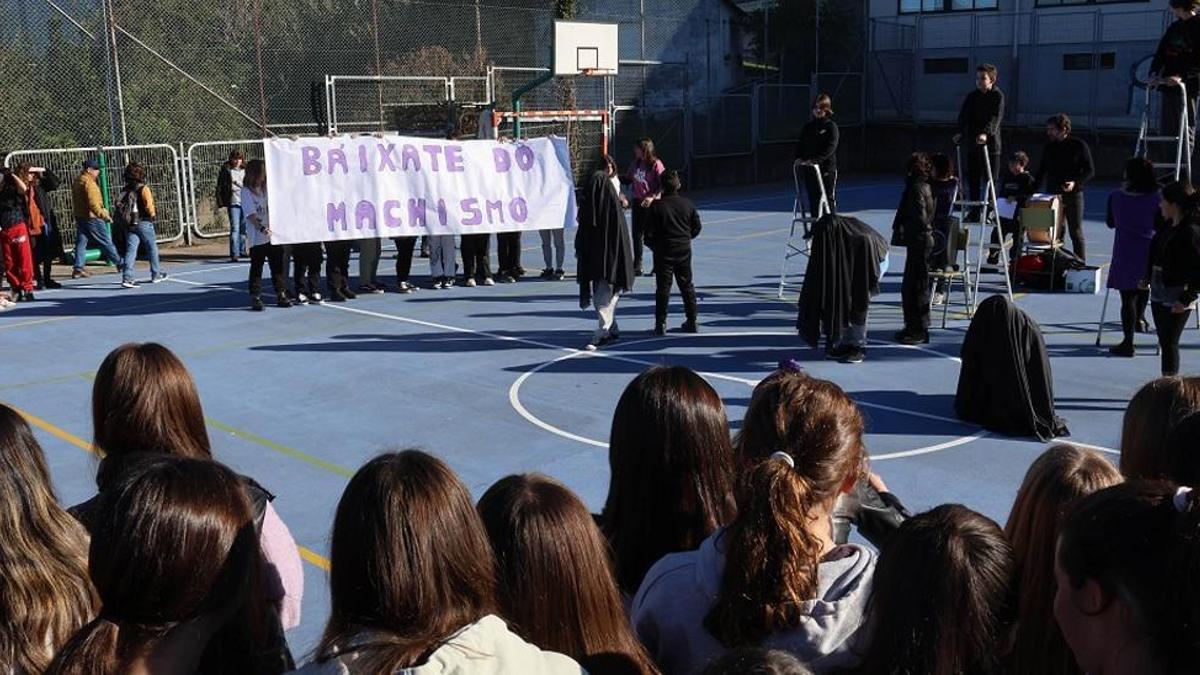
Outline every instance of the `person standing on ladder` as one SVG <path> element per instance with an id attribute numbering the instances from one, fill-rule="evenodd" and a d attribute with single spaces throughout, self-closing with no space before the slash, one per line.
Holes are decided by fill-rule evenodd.
<path id="1" fill-rule="evenodd" d="M 1003 92 L 997 87 L 998 71 L 994 65 L 985 63 L 978 66 L 976 73 L 976 88 L 965 97 L 957 120 L 959 132 L 953 137 L 955 144 L 966 143 L 965 178 L 968 201 L 985 201 L 989 196 L 981 191 L 981 185 L 986 184 L 985 154 L 989 157 L 993 173 L 998 170 L 1001 147 L 1001 125 L 1004 117 L 1005 99 Z M 979 207 L 972 207 L 967 221 L 978 221 Z"/>
<path id="2" fill-rule="evenodd" d="M 1165 137 L 1179 135 L 1181 118 L 1183 114 L 1183 93 L 1178 86 L 1181 82 L 1186 87 L 1188 130 L 1185 153 L 1194 147 L 1197 98 L 1200 94 L 1200 21 L 1196 18 L 1200 11 L 1200 0 L 1169 0 L 1170 7 L 1177 20 L 1170 25 L 1160 40 L 1150 67 L 1151 80 L 1149 84 L 1158 88 L 1164 98 L 1161 108 L 1160 134 Z M 1190 158 L 1184 157 L 1184 169 L 1188 166 Z"/>
<path id="3" fill-rule="evenodd" d="M 1083 228 L 1084 200 L 1084 186 L 1096 174 L 1090 147 L 1083 140 L 1071 135 L 1072 127 L 1070 117 L 1064 113 L 1058 113 L 1047 120 L 1046 132 L 1049 140 L 1044 146 L 1035 181 L 1036 186 L 1045 186 L 1045 191 L 1060 196 L 1061 206 L 1071 238 L 1073 252 L 1081 261 L 1086 262 L 1085 240 Z"/>
<path id="4" fill-rule="evenodd" d="M 836 213 L 837 152 L 839 141 L 839 128 L 832 120 L 833 114 L 831 98 L 827 93 L 820 93 L 812 105 L 812 119 L 804 125 L 795 150 L 795 167 L 816 167 L 820 173 L 830 211 Z M 814 220 L 819 218 L 821 191 L 814 171 L 805 170 L 803 177 L 811 216 Z"/>

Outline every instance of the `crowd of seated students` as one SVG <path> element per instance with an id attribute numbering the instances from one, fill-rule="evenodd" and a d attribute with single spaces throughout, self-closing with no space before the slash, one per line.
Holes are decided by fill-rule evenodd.
<path id="1" fill-rule="evenodd" d="M 0 405 L 0 673 L 138 674 L 299 672 L 305 675 L 446 674 L 801 674 L 1200 673 L 1200 494 L 1190 490 L 1200 472 L 1200 378 L 1165 377 L 1146 384 L 1132 399 L 1124 418 L 1119 463 L 1070 443 L 1052 445 L 1029 466 L 1004 527 L 964 505 L 945 504 L 911 516 L 901 506 L 876 546 L 846 542 L 833 525 L 849 495 L 883 483 L 869 471 L 862 412 L 840 387 L 786 363 L 758 384 L 734 438 L 721 400 L 704 379 L 684 367 L 654 367 L 634 378 L 619 400 L 610 437 L 611 484 L 603 511 L 594 516 L 570 489 L 547 475 L 521 474 L 500 478 L 476 503 L 459 477 L 438 457 L 417 449 L 386 452 L 363 465 L 345 487 L 331 528 L 330 615 L 313 652 L 293 655 L 284 632 L 298 624 L 303 581 L 295 545 L 266 488 L 214 460 L 195 383 L 177 357 L 159 344 L 129 344 L 112 351 L 98 371 L 92 397 L 93 437 L 99 456 L 96 497 L 68 510 L 55 497 L 43 452 L 25 419 Z"/>

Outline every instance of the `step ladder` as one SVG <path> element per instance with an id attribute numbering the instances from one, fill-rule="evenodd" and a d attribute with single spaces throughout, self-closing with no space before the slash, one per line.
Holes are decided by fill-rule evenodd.
<path id="1" fill-rule="evenodd" d="M 979 288 L 987 255 L 994 252 L 998 254 L 999 273 L 1003 275 L 1006 291 L 1010 301 L 1013 297 L 1008 250 L 1005 244 L 1005 237 L 1000 221 L 993 169 L 991 165 L 991 156 L 985 146 L 974 146 L 972 150 L 983 151 L 985 182 L 983 199 L 956 198 L 952 208 L 958 208 L 961 225 L 967 229 L 977 228 L 978 238 L 976 257 L 972 262 L 968 254 L 967 264 L 968 268 L 974 267 L 972 298 L 977 300 L 979 296 Z M 965 178 L 962 145 L 956 145 L 960 184 L 965 184 Z M 991 243 L 993 231 L 997 234 L 998 245 Z M 974 220 L 969 219 L 973 210 L 978 214 Z M 957 196 L 962 198 L 966 193 L 960 190 Z M 970 314 L 974 315 L 972 306 Z"/>
<path id="2" fill-rule="evenodd" d="M 1165 82 L 1157 86 L 1147 85 L 1145 89 L 1145 98 L 1139 132 L 1135 147 L 1134 156 L 1150 159 L 1155 170 L 1163 172 L 1159 179 L 1170 177 L 1174 180 L 1180 180 L 1186 167 L 1186 176 L 1191 177 L 1191 160 L 1193 148 L 1190 138 L 1192 123 L 1188 115 L 1188 94 L 1186 86 L 1183 82 L 1175 83 Z M 1179 87 L 1182 102 L 1178 135 L 1163 135 L 1161 128 L 1158 135 L 1151 135 L 1151 95 L 1154 91 L 1173 86 Z M 1168 144 L 1173 144 L 1175 149 L 1175 162 L 1160 162 L 1151 157 L 1151 145 Z"/>
<path id="3" fill-rule="evenodd" d="M 786 243 L 779 281 L 777 297 L 783 300 L 790 260 L 798 256 L 809 256 L 812 233 L 812 226 L 821 218 L 832 213 L 819 166 L 815 165 L 806 165 L 798 162 L 793 165 L 793 174 L 795 189 L 795 195 L 789 235 Z M 816 210 L 817 216 L 813 217 L 810 210 L 805 209 L 805 197 L 806 193 L 802 173 L 807 170 L 815 172 L 820 194 Z"/>

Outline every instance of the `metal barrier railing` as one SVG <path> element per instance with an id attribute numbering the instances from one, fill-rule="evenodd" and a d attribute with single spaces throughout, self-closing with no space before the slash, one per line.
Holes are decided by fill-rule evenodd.
<path id="1" fill-rule="evenodd" d="M 216 187 L 221 165 L 226 162 L 231 151 L 241 149 L 248 160 L 263 157 L 263 143 L 261 139 L 201 142 L 188 145 L 184 158 L 187 187 L 186 192 L 188 217 L 193 233 L 200 238 L 215 238 L 228 236 L 230 232 L 227 213 L 216 205 Z"/>

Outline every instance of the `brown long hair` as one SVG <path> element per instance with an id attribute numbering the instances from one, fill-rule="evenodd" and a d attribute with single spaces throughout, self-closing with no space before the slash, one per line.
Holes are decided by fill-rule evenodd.
<path id="1" fill-rule="evenodd" d="M 519 635 L 539 647 L 571 656 L 592 673 L 658 673 L 632 630 L 609 562 L 607 546 L 586 506 L 563 484 L 540 474 L 510 475 L 494 484 L 481 498 L 478 508 L 496 556 L 499 595 L 502 613 Z"/>
<path id="2" fill-rule="evenodd" d="M 350 480 L 339 503 L 332 532 L 330 585 L 331 614 L 315 655 L 322 662 L 355 647 L 360 655 L 355 664 L 365 672 L 388 672 L 420 663 L 456 631 L 496 611 L 493 553 L 467 488 L 444 462 L 417 449 L 380 455 L 363 466 Z M 355 642 L 367 630 L 377 634 L 369 645 Z"/>
<path id="3" fill-rule="evenodd" d="M 1165 443 L 1174 426 L 1186 416 L 1200 409 L 1200 377 L 1182 377 L 1174 376 L 1158 378 L 1147 383 L 1131 399 L 1123 419 L 1119 464 L 1121 472 L 1126 478 L 1160 479 L 1169 477 L 1167 453 L 1163 451 Z"/>
<path id="4" fill-rule="evenodd" d="M 87 532 L 57 503 L 42 450 L 26 421 L 13 409 L 0 404 L 0 533 L 0 615 L 6 618 L 0 622 L 0 665 L 20 675 L 44 672 L 56 650 L 64 644 L 75 631 L 94 616 L 96 597 L 87 572 Z"/>
<path id="5" fill-rule="evenodd" d="M 653 367 L 640 374 L 625 389 L 614 413 L 609 442 L 610 487 L 602 514 L 602 530 L 611 545 L 619 587 L 632 596 L 651 565 L 668 553 L 693 550 L 716 529 L 732 520 L 735 509 L 733 498 L 734 473 L 728 423 L 723 403 L 713 388 L 695 372 L 683 366 Z"/>
<path id="6" fill-rule="evenodd" d="M 203 618 L 220 617 L 221 625 L 207 646 L 197 672 L 212 673 L 262 672 L 255 657 L 263 648 L 266 602 L 257 583 L 262 574 L 260 552 L 248 499 L 238 476 L 218 462 L 160 456 L 150 458 L 123 474 L 103 496 L 98 521 L 89 551 L 89 571 L 102 601 L 101 615 L 83 627 L 62 649 L 47 672 L 52 675 L 115 675 L 125 672 L 175 627 Z"/>
<path id="7" fill-rule="evenodd" d="M 754 391 L 735 445 L 741 462 L 749 465 L 738 491 L 736 520 L 728 527 L 726 560 L 720 593 L 703 623 L 710 633 L 728 647 L 755 645 L 772 632 L 796 628 L 803 615 L 803 604 L 815 597 L 823 543 L 808 530 L 810 522 L 828 517 L 824 511 L 848 481 L 852 481 L 867 465 L 863 441 L 864 420 L 856 405 L 836 384 L 783 368 L 761 381 Z M 789 455 L 796 466 L 769 457 L 776 451 Z"/>
<path id="8" fill-rule="evenodd" d="M 247 161 L 245 168 L 245 173 L 243 177 L 243 185 L 250 188 L 256 193 L 261 194 L 265 188 L 267 178 L 265 168 L 265 160 L 258 158 Z"/>
<path id="9" fill-rule="evenodd" d="M 1096 491 L 1121 482 L 1121 475 L 1113 465 L 1096 452 L 1065 443 L 1052 446 L 1031 464 L 1021 485 L 1004 531 L 1013 545 L 1019 582 L 1018 614 L 1011 659 L 1011 673 L 1039 672 L 1048 675 L 1073 675 L 1081 672 L 1055 620 L 1052 607 L 1055 594 L 1054 560 L 1056 544 L 1063 519 L 1072 506 L 1082 498 Z"/>
<path id="10" fill-rule="evenodd" d="M 194 381 L 184 365 L 168 348 L 156 343 L 127 343 L 110 352 L 97 372 L 92 391 L 93 443 L 103 459 L 97 475 L 97 483 L 102 488 L 125 464 L 128 457 L 147 453 L 172 455 L 198 459 L 212 459 L 212 453 L 199 396 Z"/>
<path id="11" fill-rule="evenodd" d="M 869 612 L 875 635 L 863 659 L 859 672 L 872 675 L 905 675 L 916 672 L 925 675 L 989 675 L 1001 673 L 1002 655 L 1015 613 L 1015 567 L 1012 548 L 997 523 L 961 505 L 947 503 L 905 521 L 883 548 L 874 576 Z M 1043 668 L 1036 668 L 1025 673 L 1044 673 Z"/>

